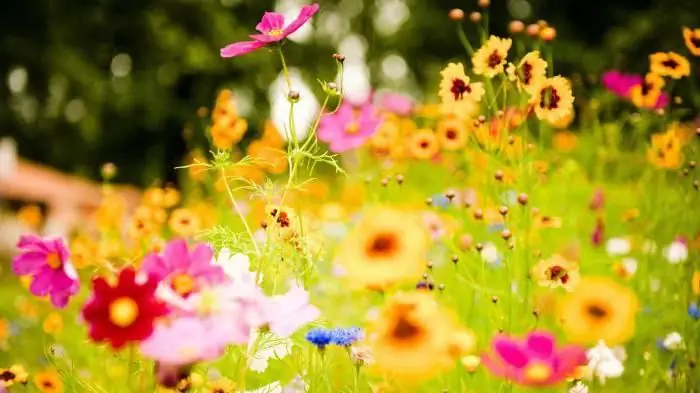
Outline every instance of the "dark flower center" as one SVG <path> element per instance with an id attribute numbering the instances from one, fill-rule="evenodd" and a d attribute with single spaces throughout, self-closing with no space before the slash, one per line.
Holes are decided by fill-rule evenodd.
<path id="1" fill-rule="evenodd" d="M 503 57 L 497 52 L 499 51 L 494 50 L 489 56 L 487 60 L 488 64 L 487 62 L 489 68 L 494 68 L 499 65 L 500 65 L 503 59 Z"/>
<path id="2" fill-rule="evenodd" d="M 275 209 L 271 210 L 271 216 L 276 218 L 276 221 L 280 227 L 284 228 L 290 226 L 290 219 L 287 213 L 283 211 L 278 213 L 278 209 Z"/>
<path id="3" fill-rule="evenodd" d="M 547 273 L 549 280 L 553 281 L 560 280 L 562 284 L 566 284 L 569 280 L 569 276 L 567 271 L 560 266 L 556 265 L 548 268 Z"/>
<path id="4" fill-rule="evenodd" d="M 415 337 L 420 334 L 421 330 L 419 327 L 407 320 L 404 316 L 400 316 L 393 329 L 391 334 L 393 338 L 400 340 L 409 340 Z"/>
<path id="5" fill-rule="evenodd" d="M 676 69 L 680 64 L 674 59 L 670 59 L 663 61 L 661 64 L 666 67 L 672 69 Z"/>
<path id="6" fill-rule="evenodd" d="M 471 93 L 471 87 L 467 84 L 461 79 L 455 78 L 452 83 L 452 86 L 450 90 L 453 95 L 455 100 L 462 100 L 465 93 Z"/>
<path id="7" fill-rule="evenodd" d="M 384 256 L 388 255 L 392 253 L 396 250 L 398 246 L 396 236 L 390 233 L 380 233 L 382 234 L 377 234 L 371 242 L 368 248 L 368 253 L 375 256 Z"/>
<path id="8" fill-rule="evenodd" d="M 532 78 L 532 73 L 533 67 L 529 62 L 528 64 L 527 62 L 522 65 L 520 70 L 521 78 L 523 84 L 528 85 L 529 85 Z"/>
<path id="9" fill-rule="evenodd" d="M 649 92 L 653 90 L 654 87 L 653 84 L 647 82 L 643 82 L 641 86 L 641 93 L 644 97 L 645 96 L 650 93 Z"/>
<path id="10" fill-rule="evenodd" d="M 561 99 L 556 89 L 550 86 L 545 88 L 541 90 L 541 94 L 540 107 L 544 109 L 554 110 L 558 108 Z"/>
<path id="11" fill-rule="evenodd" d="M 8 370 L 1 372 L 0 375 L 0 381 L 12 381 L 16 378 L 16 374 Z"/>
<path id="12" fill-rule="evenodd" d="M 586 310 L 588 314 L 592 317 L 597 320 L 600 320 L 606 317 L 608 314 L 607 310 L 599 305 L 595 304 L 589 304 Z"/>
<path id="13" fill-rule="evenodd" d="M 419 146 L 424 149 L 430 146 L 429 142 L 427 140 L 424 140 L 420 142 Z"/>
<path id="14" fill-rule="evenodd" d="M 690 38 L 690 41 L 693 47 L 694 46 L 696 48 L 700 48 L 700 36 L 694 36 Z"/>
<path id="15" fill-rule="evenodd" d="M 449 129 L 446 131 L 446 135 L 447 139 L 453 140 L 451 139 L 456 139 L 457 135 L 457 132 L 453 129 Z"/>
<path id="16" fill-rule="evenodd" d="M 46 380 L 42 382 L 42 386 L 45 388 L 50 389 L 48 388 L 53 388 L 53 383 L 50 381 Z"/>

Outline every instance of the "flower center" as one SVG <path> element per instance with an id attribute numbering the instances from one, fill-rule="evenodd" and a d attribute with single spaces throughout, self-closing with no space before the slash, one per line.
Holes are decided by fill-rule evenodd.
<path id="1" fill-rule="evenodd" d="M 350 134 L 357 134 L 355 133 L 359 132 L 359 126 L 356 121 L 355 123 L 354 121 L 352 122 L 346 126 L 345 131 L 345 133 Z"/>
<path id="2" fill-rule="evenodd" d="M 455 100 L 462 100 L 465 93 L 471 93 L 471 87 L 463 80 L 458 78 L 454 78 L 452 84 L 452 86 L 450 90 L 453 95 Z"/>
<path id="3" fill-rule="evenodd" d="M 446 138 L 452 140 L 456 139 L 458 134 L 457 134 L 456 130 L 452 129 L 448 129 L 446 132 Z"/>
<path id="4" fill-rule="evenodd" d="M 672 69 L 673 69 L 677 68 L 680 64 L 674 59 L 670 59 L 663 61 L 661 64 L 666 67 Z"/>
<path id="5" fill-rule="evenodd" d="M 182 297 L 186 297 L 194 292 L 197 286 L 196 282 L 194 278 L 188 274 L 182 273 L 174 276 L 171 280 L 171 286 L 175 292 L 182 296 Z"/>
<path id="6" fill-rule="evenodd" d="M 421 328 L 407 320 L 405 316 L 400 316 L 397 321 L 393 329 L 391 334 L 393 338 L 403 341 L 407 341 L 412 339 L 416 337 L 421 333 Z"/>
<path id="7" fill-rule="evenodd" d="M 279 36 L 283 34 L 283 30 L 281 29 L 272 29 L 274 30 L 270 30 L 267 34 L 271 36 L 275 37 Z"/>
<path id="8" fill-rule="evenodd" d="M 56 270 L 60 269 L 62 266 L 62 264 L 60 256 L 56 252 L 52 252 L 47 255 L 47 259 L 46 260 L 49 267 Z"/>
<path id="9" fill-rule="evenodd" d="M 109 304 L 109 320 L 115 325 L 119 327 L 124 328 L 131 326 L 136 320 L 139 314 L 139 309 L 137 304 L 131 297 L 121 297 Z"/>
<path id="10" fill-rule="evenodd" d="M 600 305 L 596 304 L 589 304 L 586 309 L 586 311 L 590 316 L 596 320 L 601 320 L 605 318 L 608 314 L 608 312 L 605 308 Z"/>
<path id="11" fill-rule="evenodd" d="M 494 50 L 489 56 L 487 60 L 489 69 L 490 68 L 494 68 L 501 64 L 503 57 L 499 54 L 497 50 Z"/>
<path id="12" fill-rule="evenodd" d="M 560 266 L 556 265 L 547 269 L 546 273 L 550 281 L 555 281 L 560 280 L 564 284 L 568 283 L 569 277 L 568 272 Z"/>
<path id="13" fill-rule="evenodd" d="M 16 374 L 8 370 L 1 372 L 0 375 L 0 381 L 12 381 L 15 379 L 16 375 Z"/>
<path id="14" fill-rule="evenodd" d="M 542 383 L 546 381 L 551 377 L 553 373 L 552 368 L 548 365 L 543 363 L 535 362 L 527 365 L 524 371 L 524 375 L 527 380 L 533 383 Z"/>
<path id="15" fill-rule="evenodd" d="M 545 88 L 541 90 L 541 96 L 540 107 L 544 109 L 554 110 L 554 109 L 558 108 L 559 102 L 561 100 L 556 89 L 550 86 Z"/>
<path id="16" fill-rule="evenodd" d="M 648 95 L 654 88 L 654 87 L 652 83 L 644 82 L 641 86 L 641 94 L 644 96 Z"/>
<path id="17" fill-rule="evenodd" d="M 368 249 L 368 253 L 373 256 L 387 256 L 393 254 L 397 250 L 398 246 L 397 238 L 394 234 L 386 233 L 380 233 L 374 237 L 369 245 Z"/>
<path id="18" fill-rule="evenodd" d="M 700 36 L 693 36 L 695 37 L 691 37 L 690 40 L 691 44 L 696 48 L 700 48 Z"/>
<path id="19" fill-rule="evenodd" d="M 528 64 L 527 62 L 522 65 L 520 69 L 521 79 L 524 85 L 529 85 L 531 80 L 532 80 L 532 71 L 533 67 L 529 62 Z"/>

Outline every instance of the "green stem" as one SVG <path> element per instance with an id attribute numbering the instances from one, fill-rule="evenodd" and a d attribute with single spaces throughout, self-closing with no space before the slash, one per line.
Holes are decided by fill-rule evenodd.
<path id="1" fill-rule="evenodd" d="M 224 169 L 222 166 L 221 171 L 221 178 L 224 183 L 230 200 L 237 214 L 241 220 L 250 238 L 255 250 L 257 256 L 260 257 L 261 253 L 256 241 L 256 240 L 250 227 L 248 224 L 246 219 L 234 197 L 231 189 L 226 178 L 226 174 Z"/>
<path id="2" fill-rule="evenodd" d="M 286 62 L 281 45 L 278 45 L 277 49 L 280 57 L 284 75 L 288 89 L 288 94 L 292 92 L 291 78 Z M 297 146 L 298 142 L 294 119 L 293 106 L 294 108 L 294 102 L 288 97 L 290 104 L 289 122 L 290 134 L 292 141 L 292 145 Z"/>
<path id="3" fill-rule="evenodd" d="M 457 24 L 457 34 L 469 57 L 470 58 L 472 57 L 474 52 L 473 48 L 469 42 L 468 38 L 467 38 L 463 28 L 461 24 Z"/>

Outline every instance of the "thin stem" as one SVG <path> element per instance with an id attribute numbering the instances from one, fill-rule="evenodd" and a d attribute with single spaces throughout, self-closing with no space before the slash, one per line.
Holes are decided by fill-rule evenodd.
<path id="1" fill-rule="evenodd" d="M 459 38 L 467 53 L 470 58 L 472 57 L 474 52 L 473 48 L 469 42 L 468 38 L 467 38 L 463 28 L 461 24 L 457 24 L 457 33 Z"/>
<path id="2" fill-rule="evenodd" d="M 234 197 L 231 189 L 226 178 L 226 174 L 224 169 L 222 166 L 221 171 L 221 178 L 224 183 L 230 200 L 237 214 L 241 220 L 250 238 L 255 250 L 257 256 L 260 257 L 261 253 L 256 241 L 256 240 L 250 227 Z"/>
<path id="3" fill-rule="evenodd" d="M 294 106 L 294 102 L 288 97 L 290 102 L 289 125 L 292 142 L 294 146 L 298 146 L 298 142 L 294 119 L 294 112 L 293 110 Z M 292 92 L 291 78 L 282 49 L 281 44 L 277 48 L 280 57 L 284 75 L 288 89 L 288 94 Z"/>

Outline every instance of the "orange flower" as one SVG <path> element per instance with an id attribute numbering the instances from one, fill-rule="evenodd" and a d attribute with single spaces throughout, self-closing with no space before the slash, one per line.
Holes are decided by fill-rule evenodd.
<path id="1" fill-rule="evenodd" d="M 651 146 L 647 152 L 647 158 L 655 167 L 666 169 L 675 169 L 680 167 L 684 159 L 682 151 L 682 143 L 677 133 L 670 129 L 669 131 L 652 135 L 652 141 Z"/>
<path id="2" fill-rule="evenodd" d="M 270 146 L 282 148 L 284 146 L 285 142 L 272 121 L 269 120 L 265 122 L 262 140 Z"/>
<path id="3" fill-rule="evenodd" d="M 420 129 L 410 136 L 408 143 L 408 150 L 414 158 L 425 160 L 433 158 L 439 151 L 439 145 L 438 140 L 432 130 L 426 129 Z"/>
<path id="4" fill-rule="evenodd" d="M 638 108 L 647 108 L 651 109 L 655 108 L 665 83 L 664 79 L 659 75 L 652 73 L 648 73 L 642 83 L 634 86 L 630 89 L 629 94 L 631 100 Z"/>
<path id="5" fill-rule="evenodd" d="M 38 205 L 33 204 L 29 204 L 21 207 L 17 214 L 18 221 L 29 228 L 34 230 L 38 229 L 41 224 L 43 217 L 41 209 Z"/>
<path id="6" fill-rule="evenodd" d="M 685 43 L 689 51 L 695 56 L 700 56 L 700 28 L 692 29 L 687 27 L 683 27 L 683 35 Z"/>
<path id="7" fill-rule="evenodd" d="M 577 135 L 569 131 L 561 131 L 554 134 L 553 139 L 553 145 L 556 150 L 563 152 L 568 152 L 576 148 L 578 141 Z"/>
<path id="8" fill-rule="evenodd" d="M 464 147 L 468 138 L 468 133 L 466 125 L 463 121 L 454 117 L 450 117 L 443 120 L 438 124 L 437 131 L 438 140 L 443 148 L 447 150 L 458 150 Z"/>
<path id="9" fill-rule="evenodd" d="M 250 156 L 255 159 L 255 164 L 261 168 L 272 174 L 280 174 L 285 172 L 288 167 L 287 155 L 285 151 L 268 144 L 263 140 L 257 140 L 252 142 L 251 142 L 247 149 Z"/>
<path id="10" fill-rule="evenodd" d="M 214 146 L 223 150 L 227 150 L 231 148 L 240 141 L 247 130 L 248 124 L 245 119 L 230 117 L 224 117 L 212 125 L 211 130 L 211 134 Z"/>
<path id="11" fill-rule="evenodd" d="M 234 99 L 232 91 L 227 89 L 223 89 L 217 97 L 214 110 L 212 112 L 212 121 L 215 123 L 219 122 L 222 118 L 231 117 L 235 118 L 238 117 L 238 114 L 236 102 Z"/>
<path id="12" fill-rule="evenodd" d="M 680 54 L 673 52 L 659 52 L 650 55 L 650 66 L 651 72 L 662 76 L 666 76 L 677 79 L 690 75 L 690 64 L 688 60 Z"/>

